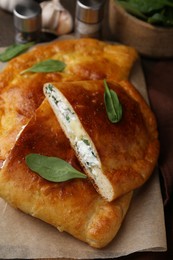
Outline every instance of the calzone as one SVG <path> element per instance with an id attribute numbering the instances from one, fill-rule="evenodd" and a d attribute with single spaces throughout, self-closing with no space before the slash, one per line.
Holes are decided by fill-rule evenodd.
<path id="1" fill-rule="evenodd" d="M 155 117 L 151 110 L 142 97 L 129 82 L 125 81 L 118 84 L 112 81 L 107 81 L 109 88 L 117 94 L 122 108 L 122 117 L 119 122 L 113 122 L 109 120 L 105 105 L 110 105 L 105 103 L 105 89 L 103 80 L 100 81 L 90 81 L 59 84 L 53 83 L 47 83 L 44 88 L 44 92 L 50 103 L 64 132 L 69 140 L 80 162 L 96 189 L 102 197 L 109 201 L 111 201 L 120 196 L 144 184 L 152 173 L 157 161 L 159 150 L 159 146 L 157 128 Z"/>
<path id="2" fill-rule="evenodd" d="M 120 198 L 110 203 L 103 199 L 95 190 L 89 179 L 76 179 L 58 183 L 51 182 L 44 179 L 34 172 L 30 170 L 26 163 L 25 157 L 31 153 L 42 154 L 40 155 L 57 157 L 65 160 L 78 170 L 83 170 L 69 142 L 61 128 L 47 100 L 45 100 L 37 110 L 35 114 L 22 132 L 6 161 L 4 166 L 0 174 L 0 196 L 5 199 L 8 203 L 24 212 L 42 220 L 54 226 L 60 231 L 65 231 L 69 233 L 73 236 L 87 243 L 92 247 L 101 248 L 107 245 L 116 235 L 120 227 L 128 209 L 132 195 L 131 191 Z"/>
<path id="3" fill-rule="evenodd" d="M 104 101 L 104 83 L 102 79 L 97 81 L 82 81 L 63 83 L 46 83 L 44 87 L 45 99 L 18 137 L 16 142 L 5 162 L 0 174 L 0 196 L 13 206 L 56 227 L 59 231 L 64 231 L 96 248 L 101 248 L 107 245 L 116 235 L 128 210 L 133 190 L 143 184 L 152 173 L 158 157 L 159 147 L 155 117 L 143 99 L 130 83 L 125 81 L 118 84 L 110 80 L 106 80 L 110 89 L 116 92 L 122 107 L 122 117 L 120 121 L 114 124 L 108 119 Z M 37 154 L 45 156 L 59 158 L 67 162 L 79 171 L 86 174 L 87 179 L 74 179 L 58 183 L 47 180 L 30 168 L 26 162 L 26 157 L 31 154 Z M 99 169 L 92 177 L 93 171 L 89 172 L 84 164 L 85 160 L 91 168 L 99 165 Z M 60 118 L 51 102 L 58 104 L 62 113 Z M 69 129 L 65 129 L 62 123 L 65 119 L 69 125 Z M 79 145 L 77 150 L 72 140 L 73 138 Z M 87 155 L 88 151 L 92 153 Z"/>
<path id="4" fill-rule="evenodd" d="M 81 39 L 79 40 L 56 41 L 49 44 L 39 46 L 27 53 L 19 56 L 11 61 L 0 75 L 0 115 L 1 119 L 0 132 L 0 158 L 3 167 L 0 172 L 0 196 L 13 206 L 56 227 L 61 231 L 65 231 L 94 247 L 101 248 L 107 245 L 116 235 L 128 210 L 133 190 L 142 185 L 151 175 L 157 161 L 159 150 L 158 136 L 155 118 L 149 107 L 140 95 L 128 81 L 121 81 L 128 79 L 132 67 L 137 57 L 136 51 L 132 48 L 121 45 L 113 45 L 92 39 Z M 75 179 L 57 183 L 46 180 L 30 169 L 26 163 L 26 156 L 33 153 L 62 159 L 87 176 L 87 179 Z M 64 128 L 62 120 L 54 110 L 51 100 L 50 89 L 56 89 L 67 103 L 72 112 L 72 116 L 78 120 L 80 127 L 76 127 L 75 119 L 70 125 L 75 135 L 69 134 L 68 129 Z M 109 87 L 116 92 L 122 106 L 122 118 L 116 125 L 108 120 L 104 99 L 104 84 L 102 80 L 106 80 Z M 21 73 L 25 70 L 37 63 L 50 59 L 59 60 L 65 62 L 66 66 L 63 72 L 35 73 Z M 100 167 L 94 173 L 85 166 L 89 163 L 91 169 L 95 163 Z M 81 131 L 85 138 L 80 139 L 76 148 L 74 136 L 80 136 Z M 71 113 L 65 113 L 64 119 L 70 121 Z M 65 103 L 61 103 L 63 111 L 64 104 Z"/>

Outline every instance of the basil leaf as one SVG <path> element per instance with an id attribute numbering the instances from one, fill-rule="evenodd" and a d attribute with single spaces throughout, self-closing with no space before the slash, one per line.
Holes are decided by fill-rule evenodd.
<path id="1" fill-rule="evenodd" d="M 10 60 L 20 54 L 24 52 L 30 48 L 30 47 L 34 45 L 34 42 L 28 42 L 30 43 L 22 44 L 16 44 L 12 45 L 7 48 L 6 48 L 4 52 L 0 53 L 0 61 L 5 62 Z"/>
<path id="2" fill-rule="evenodd" d="M 23 74 L 27 72 L 59 72 L 63 71 L 66 66 L 67 65 L 63 62 L 58 60 L 48 59 L 50 60 L 47 60 L 37 63 L 31 67 L 21 72 L 21 74 Z"/>
<path id="3" fill-rule="evenodd" d="M 107 84 L 106 80 L 104 80 L 105 91 L 104 94 L 104 100 L 106 108 L 106 111 L 109 119 L 112 123 L 116 123 L 120 121 L 122 117 L 122 107 L 119 101 L 117 94 L 113 90 L 109 89 L 108 85 Z"/>
<path id="4" fill-rule="evenodd" d="M 150 17 L 149 17 L 147 21 L 149 22 L 147 23 L 156 24 L 160 24 L 165 23 L 165 16 L 164 18 L 163 14 L 159 13 L 155 13 L 155 14 Z"/>
<path id="5" fill-rule="evenodd" d="M 78 171 L 65 161 L 59 158 L 55 157 L 50 157 L 37 154 L 30 154 L 25 157 L 25 158 L 27 166 L 33 171 L 39 174 L 43 178 L 52 182 L 62 182 L 76 178 L 86 178 L 88 177 L 84 174 Z"/>
<path id="6" fill-rule="evenodd" d="M 159 25 L 172 26 L 173 26 L 173 10 L 170 9 L 172 8 L 165 8 L 162 12 L 158 13 L 155 13 L 155 14 L 148 18 L 148 23 Z"/>

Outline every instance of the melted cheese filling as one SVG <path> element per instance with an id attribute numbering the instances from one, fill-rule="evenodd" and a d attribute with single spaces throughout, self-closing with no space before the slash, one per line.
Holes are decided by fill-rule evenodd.
<path id="1" fill-rule="evenodd" d="M 107 198 L 107 193 L 110 188 L 113 194 L 112 187 L 109 182 L 105 176 L 102 172 L 100 159 L 96 149 L 91 139 L 83 127 L 79 119 L 72 106 L 61 92 L 51 84 L 49 83 L 44 85 L 44 93 L 48 100 L 61 126 L 79 158 L 81 163 L 86 171 L 90 177 L 94 179 L 98 185 L 104 197 Z"/>

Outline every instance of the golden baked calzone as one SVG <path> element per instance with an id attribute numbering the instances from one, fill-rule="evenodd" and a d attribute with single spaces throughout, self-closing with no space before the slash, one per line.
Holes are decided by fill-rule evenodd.
<path id="1" fill-rule="evenodd" d="M 62 126 L 62 118 L 57 118 L 46 98 L 21 133 L 3 166 L 0 176 L 0 196 L 13 206 L 56 227 L 61 231 L 65 231 L 94 247 L 100 248 L 105 246 L 116 236 L 129 206 L 133 190 L 143 184 L 150 176 L 155 166 L 158 157 L 159 149 L 155 117 L 143 99 L 130 83 L 124 81 L 118 84 L 113 81 L 107 80 L 110 89 L 116 92 L 122 107 L 122 117 L 118 123 L 112 123 L 108 118 L 104 101 L 104 83 L 102 79 L 95 81 L 83 81 L 60 83 L 47 83 L 44 87 L 44 91 L 48 99 L 59 105 L 64 118 L 68 123 L 70 128 L 66 131 Z M 37 154 L 45 156 L 59 158 L 67 162 L 80 172 L 84 172 L 89 176 L 85 179 L 77 179 L 65 181 L 58 183 L 46 180 L 28 166 L 25 158 L 31 154 Z M 71 141 L 73 134 L 76 142 L 82 142 L 91 148 L 96 160 L 100 160 L 100 170 L 92 177 L 93 172 L 88 172 L 79 154 Z M 95 161 L 88 156 L 83 155 L 90 164 L 94 168 Z M 58 96 L 53 92 L 55 87 L 62 95 Z M 105 183 L 106 178 L 109 185 L 104 187 Z M 66 97 L 68 103 L 63 102 Z M 80 121 L 81 127 L 77 127 Z M 75 121 L 77 116 L 79 121 Z"/>
<path id="2" fill-rule="evenodd" d="M 158 136 L 155 118 L 150 109 L 142 97 L 129 82 L 122 82 L 118 84 L 112 81 L 108 81 L 110 89 L 116 92 L 119 98 L 123 110 L 121 120 L 117 123 L 112 123 L 108 118 L 104 101 L 104 85 L 103 81 L 92 81 L 65 83 L 52 83 L 54 84 L 47 83 L 45 86 L 45 93 L 56 114 L 61 126 L 75 151 L 78 158 L 97 190 L 105 200 L 111 201 L 123 194 L 132 190 L 138 187 L 144 183 L 152 173 L 157 161 L 159 150 Z"/>
<path id="3" fill-rule="evenodd" d="M 0 75 L 0 115 L 1 119 L 0 132 L 0 160 L 4 163 L 0 173 L 0 196 L 13 206 L 56 227 L 61 231 L 65 231 L 94 247 L 99 248 L 106 246 L 116 235 L 128 210 L 133 190 L 143 184 L 151 175 L 157 161 L 159 150 L 158 137 L 155 118 L 149 107 L 141 96 L 127 80 L 133 65 L 137 57 L 136 51 L 132 48 L 120 45 L 113 45 L 92 39 L 77 39 L 79 40 L 56 41 L 49 44 L 39 46 L 27 53 L 19 56 L 11 61 Z M 37 154 L 61 159 L 85 175 L 85 179 L 74 179 L 57 183 L 46 180 L 28 166 L 26 158 L 31 154 Z M 118 97 L 122 109 L 120 120 L 116 123 L 112 123 L 108 117 L 104 96 L 105 91 L 104 80 L 110 88 Z M 65 63 L 65 69 L 60 72 L 23 72 L 37 63 L 49 59 L 58 60 Z M 72 115 L 75 119 L 70 125 L 70 130 L 62 125 L 62 119 L 55 115 L 50 105 L 61 101 L 66 99 L 68 103 L 61 102 L 62 111 L 65 105 L 72 113 L 61 113 L 69 123 Z M 57 92 L 61 100 L 56 100 L 57 96 L 52 97 L 49 91 L 53 87 Z M 74 130 L 74 136 L 67 132 Z M 56 102 L 51 103 L 51 98 Z"/>
<path id="4" fill-rule="evenodd" d="M 44 179 L 29 169 L 25 161 L 25 156 L 31 153 L 37 153 L 48 156 L 58 157 L 65 160 L 78 170 L 83 171 L 68 140 L 64 134 L 47 100 L 45 100 L 38 109 L 33 117 L 23 131 L 20 136 L 6 161 L 4 166 L 0 173 L 0 196 L 14 207 L 19 209 L 54 226 L 60 231 L 65 231 L 94 247 L 99 248 L 106 246 L 115 236 L 119 229 L 126 213 L 133 193 L 129 193 L 110 203 L 101 198 L 88 179 L 76 179 L 58 183 L 51 182 Z"/>

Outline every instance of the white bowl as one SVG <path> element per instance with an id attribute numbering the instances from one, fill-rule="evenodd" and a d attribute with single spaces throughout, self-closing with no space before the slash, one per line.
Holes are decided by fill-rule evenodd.
<path id="1" fill-rule="evenodd" d="M 109 24 L 111 33 L 113 38 L 117 41 L 130 46 L 136 48 L 139 53 L 146 56 L 158 58 L 163 57 L 167 58 L 169 57 L 173 57 L 173 28 L 165 28 L 151 25 L 127 13 L 120 5 L 116 4 L 114 0 L 109 0 Z"/>

